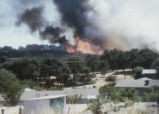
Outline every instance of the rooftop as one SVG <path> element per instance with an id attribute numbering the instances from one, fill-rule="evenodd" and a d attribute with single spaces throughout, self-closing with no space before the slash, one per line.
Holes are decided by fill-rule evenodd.
<path id="1" fill-rule="evenodd" d="M 116 87 L 127 87 L 142 88 L 147 88 L 155 86 L 159 86 L 159 80 L 153 80 L 146 78 L 140 78 L 142 79 L 134 80 L 119 80 L 115 86 Z"/>
<path id="2" fill-rule="evenodd" d="M 30 100 L 48 99 L 53 99 L 66 96 L 81 95 L 82 98 L 85 99 L 89 99 L 93 98 L 92 99 L 97 97 L 99 95 L 98 91 L 99 90 L 95 88 L 83 89 L 73 89 L 69 88 L 71 89 L 58 90 L 48 91 L 37 91 L 28 89 L 27 88 L 24 92 L 21 97 L 21 101 Z M 3 101 L 3 99 L 0 94 L 0 101 Z"/>
<path id="3" fill-rule="evenodd" d="M 158 72 L 154 69 L 143 69 L 142 72 L 142 74 L 156 74 Z"/>

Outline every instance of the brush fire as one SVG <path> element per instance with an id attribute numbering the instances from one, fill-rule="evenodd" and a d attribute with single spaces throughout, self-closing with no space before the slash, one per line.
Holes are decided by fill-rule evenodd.
<path id="1" fill-rule="evenodd" d="M 90 43 L 92 42 L 81 40 L 80 37 L 76 37 L 76 42 L 75 46 L 67 45 L 66 48 L 67 52 L 70 53 L 77 53 L 92 54 L 98 54 L 99 55 L 103 53 L 103 50 L 97 46 L 96 46 L 92 44 Z"/>

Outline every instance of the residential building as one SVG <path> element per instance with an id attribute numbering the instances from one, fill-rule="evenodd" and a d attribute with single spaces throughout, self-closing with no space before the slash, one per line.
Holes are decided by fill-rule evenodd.
<path id="1" fill-rule="evenodd" d="M 132 80 L 134 79 L 126 80 L 120 80 L 116 83 L 115 87 L 126 88 L 146 88 L 155 87 L 153 86 L 159 87 L 159 80 L 155 80 L 148 78 L 140 78 L 142 79 Z"/>

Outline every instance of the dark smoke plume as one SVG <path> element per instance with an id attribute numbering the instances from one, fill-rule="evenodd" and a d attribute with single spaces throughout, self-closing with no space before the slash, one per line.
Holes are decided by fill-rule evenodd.
<path id="1" fill-rule="evenodd" d="M 67 42 L 66 38 L 64 37 L 66 36 L 61 36 L 61 33 L 64 31 L 62 30 L 61 29 L 57 27 L 55 29 L 53 26 L 49 26 L 45 28 L 45 30 L 40 33 L 40 34 L 43 39 L 47 39 L 48 40 L 52 43 L 58 43 L 63 44 Z"/>
<path id="2" fill-rule="evenodd" d="M 75 29 L 75 35 L 78 36 L 84 36 L 84 32 L 85 34 L 84 29 L 87 24 L 88 24 L 84 16 L 85 11 L 87 11 L 87 9 L 88 8 L 84 7 L 84 5 L 87 0 L 54 0 L 58 7 L 58 9 L 60 12 L 62 16 L 62 19 L 63 23 L 69 26 L 74 29 Z"/>
<path id="3" fill-rule="evenodd" d="M 43 8 L 41 7 L 37 7 L 39 8 L 36 7 L 34 8 L 33 8 L 29 10 L 27 9 L 20 17 L 18 24 L 22 24 L 23 23 L 27 24 L 30 28 L 32 32 L 36 32 L 35 31 L 40 29 L 44 24 L 44 17 L 43 19 L 42 14 Z"/>
<path id="4" fill-rule="evenodd" d="M 32 32 L 39 32 L 40 38 L 49 40 L 52 43 L 60 43 L 64 44 L 66 43 L 75 44 L 75 40 L 74 37 L 79 36 L 83 40 L 89 41 L 95 45 L 103 49 L 112 49 L 116 48 L 126 50 L 124 49 L 139 48 L 144 48 L 145 46 L 154 48 L 158 47 L 158 41 L 159 33 L 157 32 L 159 27 L 159 22 L 158 24 L 159 17 L 157 12 L 159 2 L 157 0 L 151 1 L 140 0 L 140 2 L 137 0 L 128 0 L 125 3 L 125 0 L 117 0 L 119 1 L 113 0 L 46 0 L 48 1 L 42 0 L 16 0 L 18 1 L 22 1 L 29 7 L 25 7 L 20 14 L 19 19 L 19 24 L 26 23 Z M 23 2 L 20 2 L 19 8 L 23 3 Z M 143 4 L 147 4 L 150 8 L 147 7 Z M 152 15 L 148 17 L 147 15 Z"/>
<path id="5" fill-rule="evenodd" d="M 89 0 L 54 0 L 58 7 L 58 9 L 60 12 L 62 16 L 62 22 L 68 26 L 72 27 L 75 31 L 74 35 L 76 36 L 80 36 L 81 39 L 83 39 L 91 41 L 94 45 L 98 45 L 100 47 L 104 47 L 104 46 L 106 42 L 102 40 L 100 40 L 104 37 L 100 35 L 96 35 L 97 32 L 98 34 L 98 30 L 95 29 L 97 28 L 92 28 L 92 26 L 88 21 L 86 17 L 88 11 L 92 9 L 86 5 L 88 1 Z M 90 34 L 88 33 L 91 32 Z M 93 34 L 95 35 L 92 35 Z"/>
<path id="6" fill-rule="evenodd" d="M 86 6 L 86 2 L 89 0 L 53 0 L 53 3 L 55 3 L 59 12 L 60 12 L 61 18 L 61 26 L 54 27 L 53 25 L 49 25 L 43 16 L 43 12 L 44 8 L 42 7 L 33 7 L 32 9 L 28 9 L 21 14 L 19 21 L 20 24 L 23 23 L 27 24 L 31 30 L 32 32 L 39 31 L 39 32 L 41 39 L 48 40 L 52 43 L 58 43 L 62 44 L 69 43 L 69 42 L 64 35 L 65 32 L 63 27 L 66 26 L 72 29 L 73 29 L 73 36 L 78 36 L 82 39 L 91 41 L 92 43 L 101 47 L 104 43 L 99 37 L 100 36 L 92 35 L 88 34 L 89 32 L 95 30 L 88 22 L 86 18 L 86 14 L 88 10 L 92 10 L 88 7 Z"/>
<path id="7" fill-rule="evenodd" d="M 42 15 L 43 9 L 42 7 L 36 7 L 34 8 L 33 8 L 29 10 L 27 9 L 20 17 L 18 24 L 22 24 L 23 23 L 27 24 L 29 28 L 30 28 L 32 32 L 38 31 L 40 35 L 40 38 L 44 40 L 49 40 L 50 43 L 57 43 L 64 44 L 68 42 L 65 37 L 66 36 L 62 36 L 60 35 L 64 32 L 63 31 L 60 27 L 55 27 L 48 25 L 47 26 L 47 22 Z M 43 31 L 40 29 L 44 28 L 44 30 Z"/>
<path id="8" fill-rule="evenodd" d="M 86 5 L 88 1 L 89 0 L 53 0 L 53 3 L 55 3 L 59 12 L 60 12 L 61 18 L 61 22 L 62 26 L 55 27 L 51 25 L 45 24 L 47 23 L 43 16 L 42 16 L 44 8 L 41 7 L 37 8 L 36 7 L 29 10 L 27 10 L 21 15 L 20 20 L 20 21 L 18 22 L 27 24 L 30 28 L 32 32 L 34 32 L 38 30 L 41 38 L 45 40 L 47 39 L 48 40 L 52 43 L 63 43 L 61 44 L 69 43 L 64 35 L 60 35 L 65 32 L 62 27 L 64 26 L 70 27 L 70 28 L 74 30 L 73 36 L 79 36 L 81 39 L 88 40 L 93 43 L 93 44 L 102 48 L 104 48 L 104 47 L 106 43 L 105 37 L 103 37 L 97 29 L 88 22 L 87 17 L 88 11 L 94 9 L 92 9 Z M 41 31 L 41 29 L 42 28 L 45 30 Z"/>

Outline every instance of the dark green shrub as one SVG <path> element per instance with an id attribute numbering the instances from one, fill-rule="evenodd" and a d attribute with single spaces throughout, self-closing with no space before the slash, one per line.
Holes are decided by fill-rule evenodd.
<path id="1" fill-rule="evenodd" d="M 75 95 L 71 96 L 67 96 L 66 99 L 67 104 L 75 104 L 80 102 L 82 97 L 81 95 Z"/>
<path id="2" fill-rule="evenodd" d="M 139 66 L 133 69 L 134 78 L 137 79 L 142 77 L 142 72 L 143 68 Z"/>
<path id="3" fill-rule="evenodd" d="M 105 81 L 115 81 L 117 79 L 113 76 L 110 76 L 106 78 Z"/>

